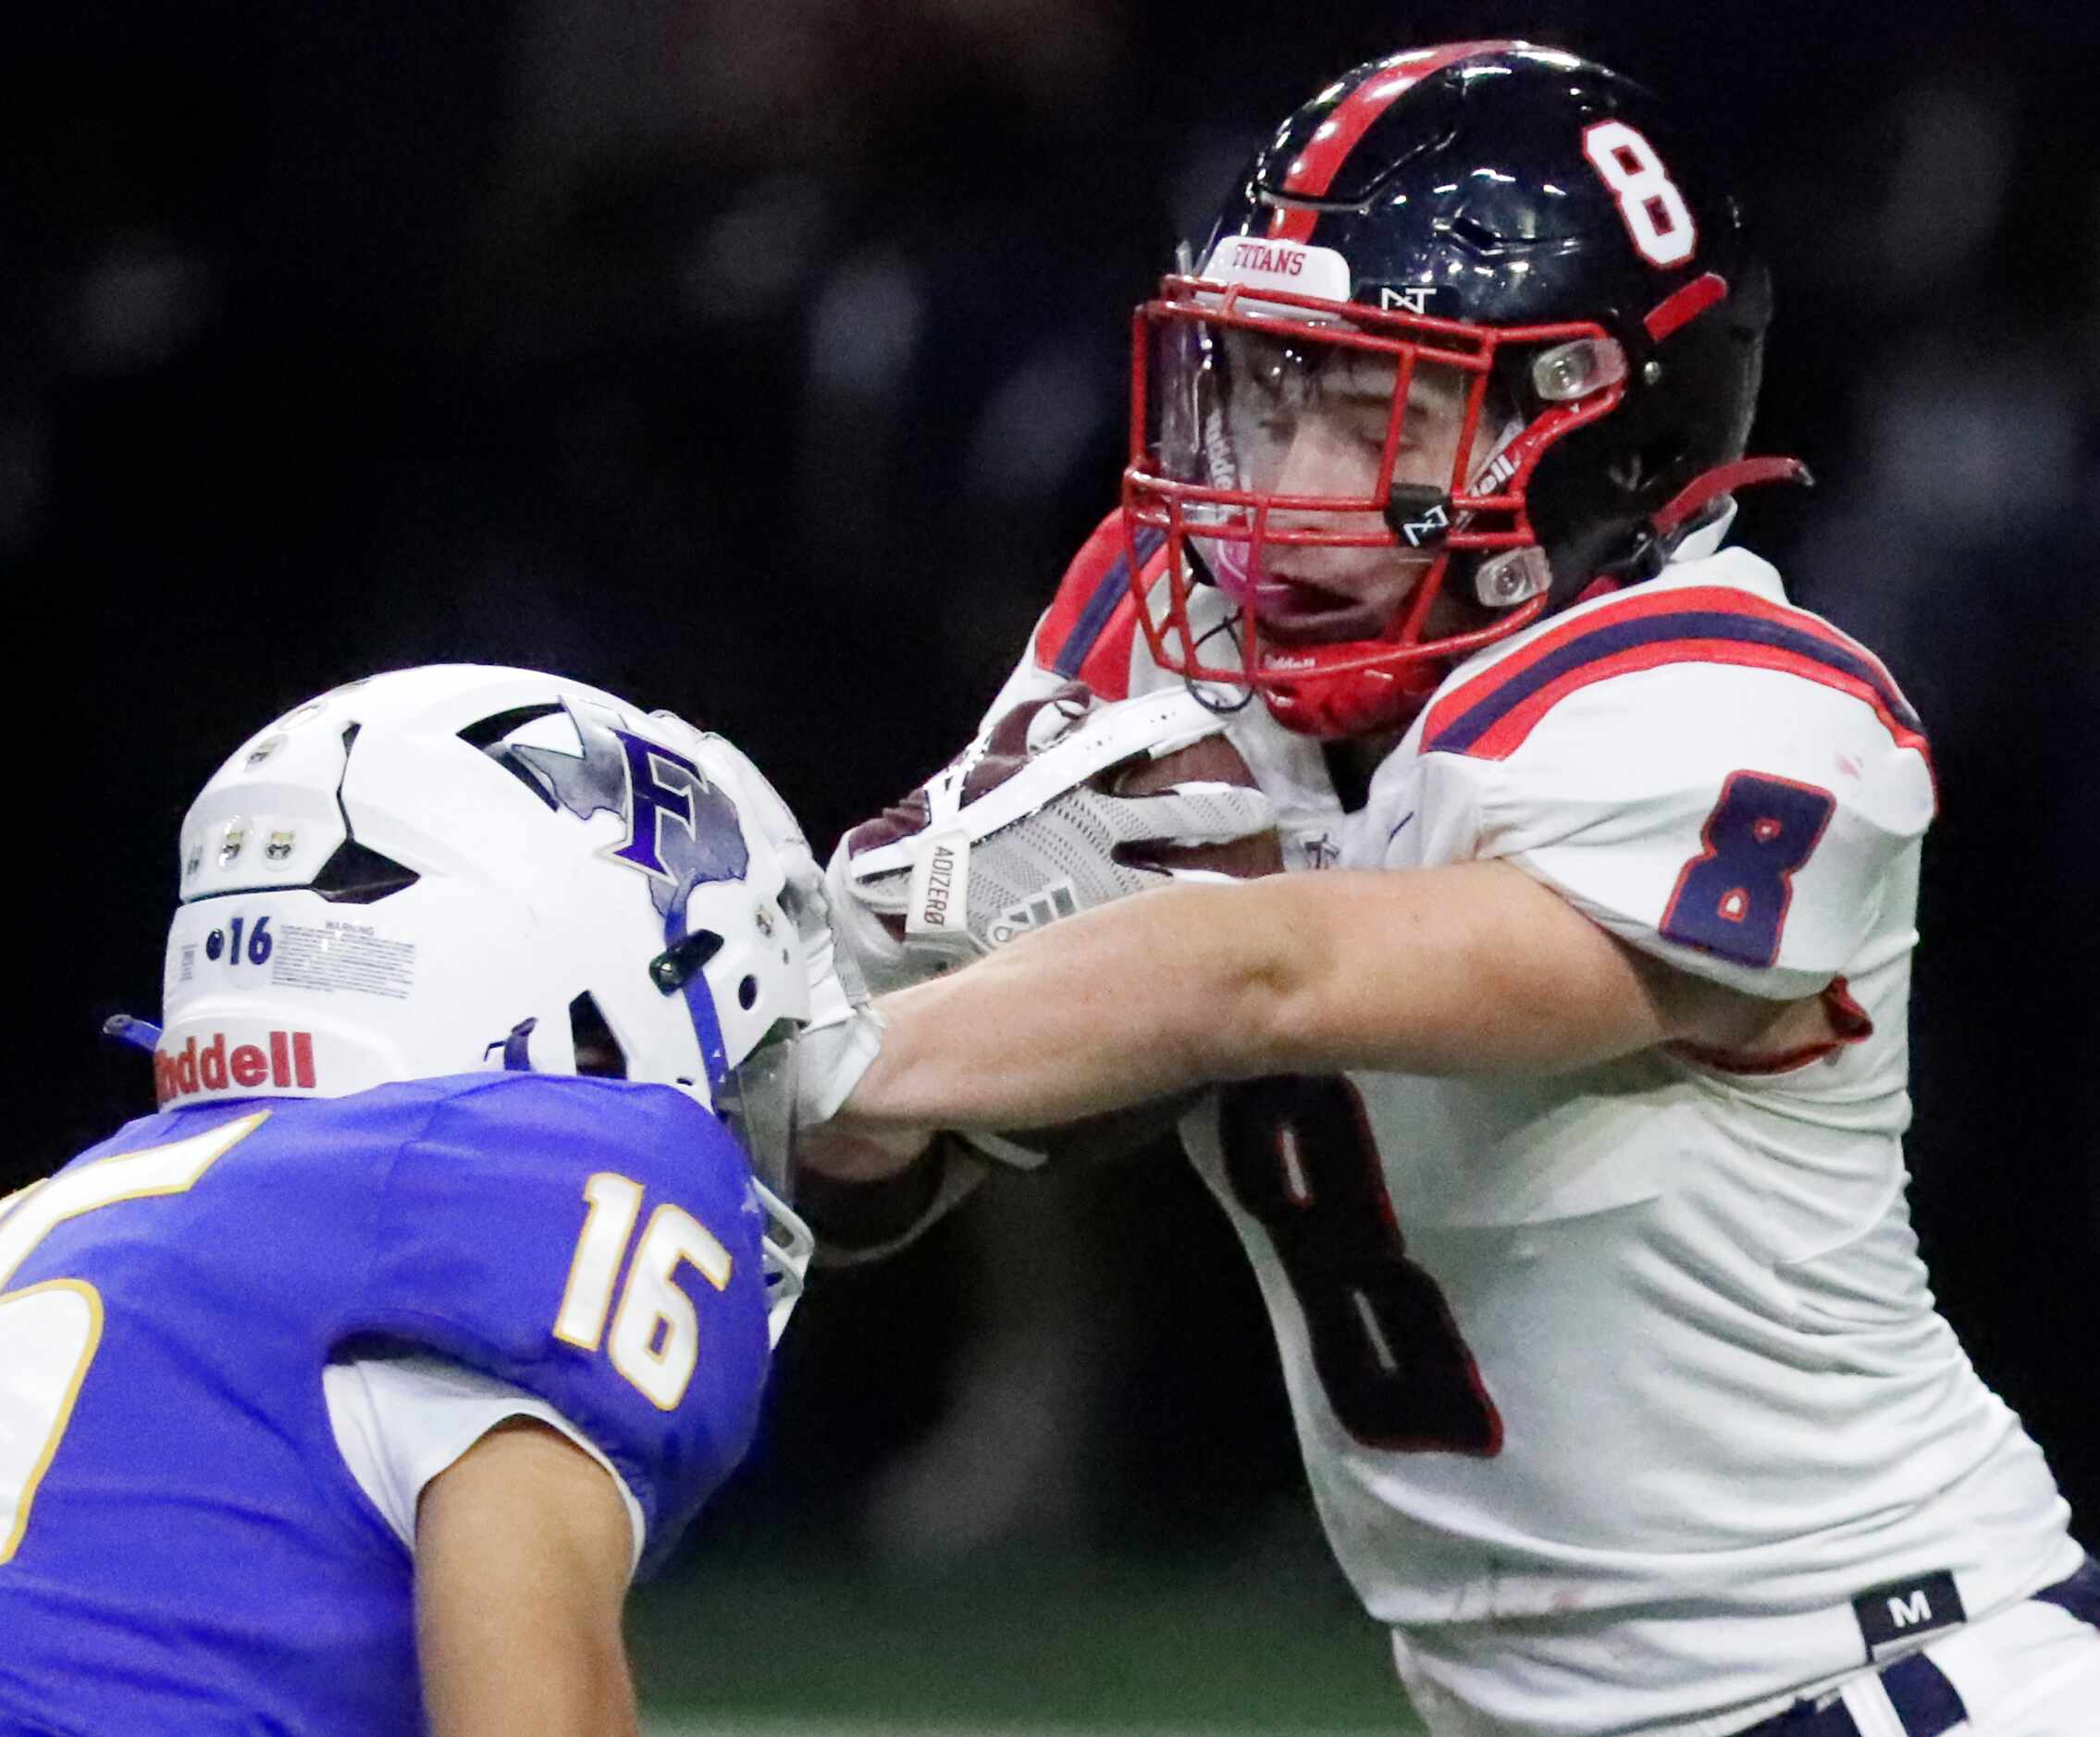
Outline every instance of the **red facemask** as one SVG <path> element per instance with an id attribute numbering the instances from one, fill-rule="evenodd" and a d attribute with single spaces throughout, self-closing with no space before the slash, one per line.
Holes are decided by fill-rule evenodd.
<path id="1" fill-rule="evenodd" d="M 1141 598 L 1140 622 L 1155 659 L 1188 678 L 1253 687 L 1287 728 L 1318 737 L 1352 736 L 1406 723 L 1457 659 L 1526 627 L 1547 609 L 1550 572 L 1529 519 L 1525 487 L 1550 445 L 1616 407 L 1624 392 L 1624 351 L 1592 321 L 1497 328 L 1312 296 L 1279 285 L 1308 275 L 1271 243 L 1247 282 L 1172 276 L 1135 314 L 1131 448 L 1124 482 L 1124 524 L 1137 573 L 1137 537 L 1147 529 L 1166 536 L 1165 584 Z M 1544 406 L 1526 421 L 1490 413 L 1490 384 L 1515 345 L 1529 356 L 1528 399 Z M 1213 584 L 1238 606 L 1233 631 L 1206 638 L 1189 613 L 1196 586 Z"/>

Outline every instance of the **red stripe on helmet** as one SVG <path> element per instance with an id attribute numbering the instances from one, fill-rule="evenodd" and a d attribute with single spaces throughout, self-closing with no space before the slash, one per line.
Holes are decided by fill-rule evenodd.
<path id="1" fill-rule="evenodd" d="M 1726 297 L 1729 286 L 1720 275 L 1709 272 L 1691 281 L 1659 303 L 1644 316 L 1644 326 L 1651 340 L 1660 342 Z"/>
<path id="2" fill-rule="evenodd" d="M 1518 44 L 1507 40 L 1482 40 L 1413 51 L 1384 59 L 1334 108 L 1287 170 L 1281 192 L 1314 199 L 1323 197 L 1355 145 L 1392 104 L 1422 80 L 1458 62 L 1478 55 L 1510 50 Z M 1269 237 L 1303 241 L 1308 239 L 1318 213 L 1303 207 L 1278 207 L 1272 211 L 1268 230 Z"/>

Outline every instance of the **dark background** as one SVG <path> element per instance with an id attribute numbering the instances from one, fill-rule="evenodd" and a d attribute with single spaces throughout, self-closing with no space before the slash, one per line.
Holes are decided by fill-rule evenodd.
<path id="1" fill-rule="evenodd" d="M 1915 1013 L 1914 1207 L 1941 1298 L 1982 1368 L 2047 1447 L 2090 1543 L 2100 1526 L 2090 850 L 2100 369 L 2100 149 L 2092 129 L 2100 13 L 2028 4 L 1849 8 L 1810 4 L 1135 5 L 1127 0 L 377 1 L 308 6 L 84 0 L 13 19 L 0 216 L 0 557 L 8 579 L 17 785 L 11 1137 L 0 1187 L 38 1175 L 150 1102 L 148 1067 L 94 1035 L 108 1011 L 154 1013 L 182 808 L 233 744 L 308 694 L 387 665 L 460 658 L 556 668 L 730 732 L 772 772 L 820 844 L 940 763 L 970 729 L 1077 542 L 1111 501 L 1121 450 L 1129 310 L 1266 128 L 1347 65 L 1408 44 L 1509 32 L 1586 52 L 1649 82 L 1714 139 L 1765 233 L 1780 292 L 1757 450 L 1799 453 L 1822 482 L 1814 495 L 1750 499 L 1737 534 L 1780 563 L 1797 597 L 1884 652 L 1933 732 L 1944 811 L 1929 848 Z M 833 1551 L 963 1556 L 1045 1532 L 1137 1558 L 1214 1547 L 1303 1497 L 1265 1322 L 1225 1226 L 1181 1167 L 1157 1161 L 1005 1189 L 884 1270 L 822 1280 L 789 1336 L 760 1449 L 703 1530 L 725 1550 L 816 1526 Z"/>

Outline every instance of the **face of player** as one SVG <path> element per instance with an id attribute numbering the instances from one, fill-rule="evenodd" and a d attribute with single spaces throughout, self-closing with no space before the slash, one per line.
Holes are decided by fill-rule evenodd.
<path id="1" fill-rule="evenodd" d="M 1235 329 L 1223 335 L 1230 385 L 1226 421 L 1241 487 L 1270 495 L 1368 499 L 1377 495 L 1399 372 L 1399 359 L 1391 354 L 1332 345 L 1321 347 Z M 1266 544 L 1250 591 L 1266 634 L 1284 643 L 1377 638 L 1399 616 L 1433 557 L 1397 545 L 1381 512 L 1297 510 L 1269 515 L 1275 530 L 1311 529 L 1357 534 L 1366 546 Z M 1464 427 L 1470 376 L 1448 365 L 1418 362 L 1413 372 L 1391 477 L 1393 487 L 1452 490 Z M 1438 622 L 1432 610 L 1431 631 L 1451 631 L 1454 625 Z"/>

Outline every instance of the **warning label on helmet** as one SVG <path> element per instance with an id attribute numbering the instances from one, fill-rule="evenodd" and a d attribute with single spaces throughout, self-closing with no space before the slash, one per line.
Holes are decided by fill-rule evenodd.
<path id="1" fill-rule="evenodd" d="M 271 985 L 314 990 L 325 992 L 352 992 L 405 1000 L 413 987 L 416 949 L 414 943 L 388 939 L 368 925 L 332 921 L 319 928 L 287 923 L 281 930 L 271 959 Z"/>

